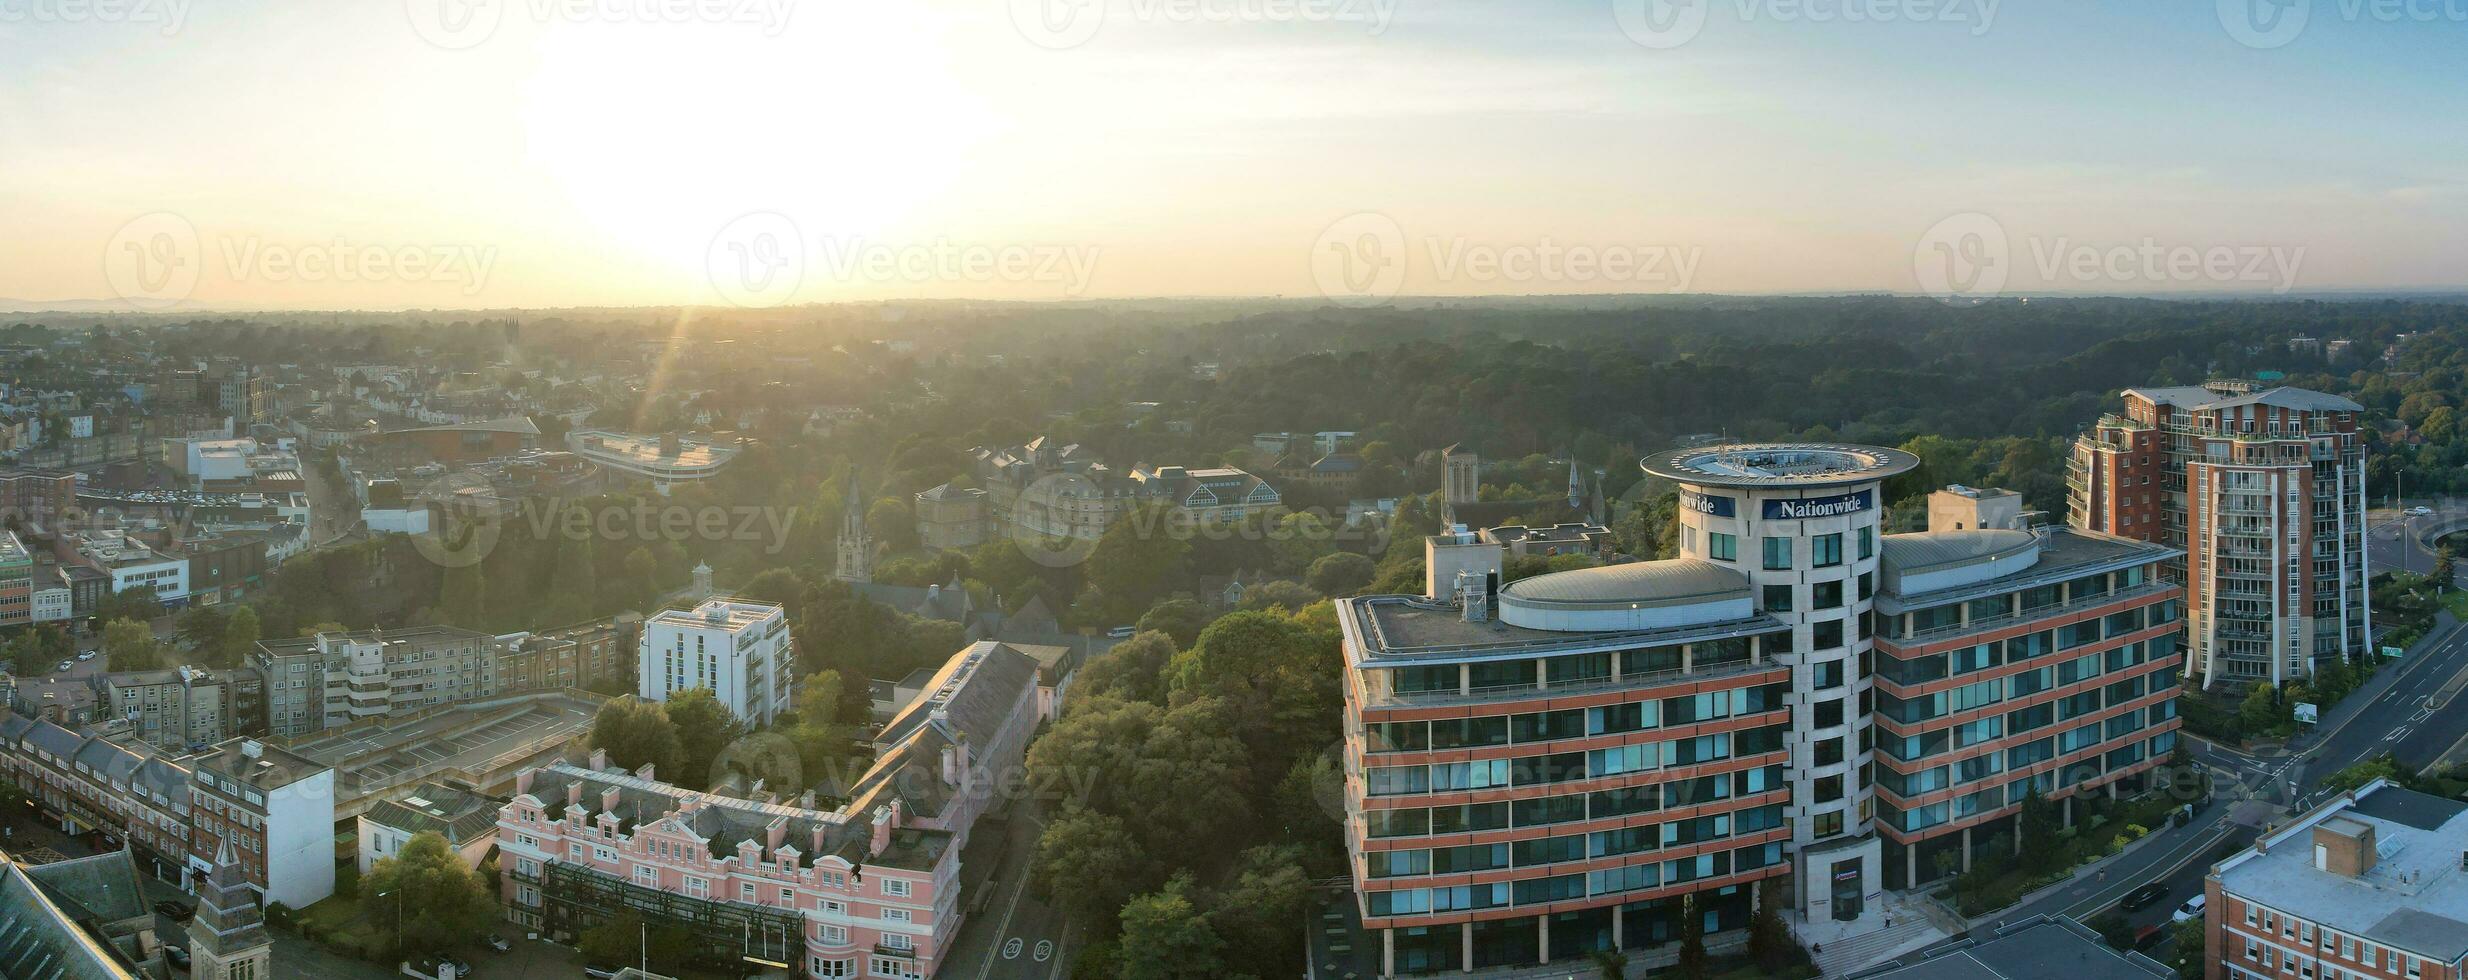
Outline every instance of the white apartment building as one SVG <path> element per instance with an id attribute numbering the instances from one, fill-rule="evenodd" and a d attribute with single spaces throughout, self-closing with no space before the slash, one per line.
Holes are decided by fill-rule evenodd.
<path id="1" fill-rule="evenodd" d="M 644 621 L 638 654 L 638 696 L 661 703 L 677 692 L 699 687 L 711 689 L 719 702 L 745 721 L 764 725 L 793 704 L 795 663 L 785 612 L 779 605 L 748 600 L 714 597 L 689 610 L 666 610 Z"/>

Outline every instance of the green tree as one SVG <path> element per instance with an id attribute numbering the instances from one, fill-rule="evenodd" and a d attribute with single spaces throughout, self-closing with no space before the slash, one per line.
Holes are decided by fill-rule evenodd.
<path id="1" fill-rule="evenodd" d="M 230 667 L 245 663 L 261 639 L 260 621 L 256 610 L 250 606 L 243 605 L 233 612 L 217 642 L 221 651 L 217 666 Z"/>
<path id="2" fill-rule="evenodd" d="M 189 648 L 197 651 L 203 657 L 213 657 L 226 624 L 226 618 L 220 606 L 195 606 L 180 614 L 176 621 L 175 631 L 180 641 Z"/>
<path id="3" fill-rule="evenodd" d="M 651 764 L 656 775 L 674 774 L 680 770 L 682 752 L 678 733 L 660 704 L 624 696 L 604 704 L 595 717 L 589 738 L 591 748 L 605 750 L 612 764 L 630 770 Z"/>
<path id="4" fill-rule="evenodd" d="M 1598 975 L 1604 980 L 1626 980 L 1629 957 L 1622 951 L 1615 949 L 1595 951 L 1592 958 L 1596 965 Z"/>
<path id="5" fill-rule="evenodd" d="M 1031 870 L 1041 889 L 1072 918 L 1100 922 L 1112 919 L 1132 895 L 1156 886 L 1163 876 L 1160 867 L 1138 844 L 1124 821 L 1077 804 L 1069 804 L 1044 827 L 1035 851 Z"/>
<path id="6" fill-rule="evenodd" d="M 475 563 L 447 568 L 442 572 L 440 597 L 438 608 L 445 623 L 466 628 L 483 628 L 489 614 L 488 587 L 482 563 Z"/>
<path id="7" fill-rule="evenodd" d="M 1212 618 L 1207 609 L 1191 598 L 1174 598 L 1162 601 L 1151 607 L 1136 623 L 1139 631 L 1160 631 L 1171 637 L 1173 649 L 1185 648 L 1195 642 L 1199 633 Z"/>
<path id="8" fill-rule="evenodd" d="M 34 631 L 25 631 L 11 638 L 6 645 L 6 652 L 12 673 L 22 678 L 48 673 L 56 661 L 51 658 Z"/>
<path id="9" fill-rule="evenodd" d="M 1377 571 L 1376 563 L 1368 556 L 1347 552 L 1337 552 L 1320 557 L 1311 564 L 1304 577 L 1305 584 L 1323 595 L 1332 596 L 1350 595 L 1368 585 Z"/>
<path id="10" fill-rule="evenodd" d="M 1244 707 L 1231 728 L 1249 750 L 1251 765 L 1271 779 L 1280 778 L 1301 754 L 1335 742 L 1341 707 L 1339 642 L 1333 630 L 1324 630 L 1298 618 L 1265 611 L 1245 611 L 1223 616 L 1203 631 L 1194 647 L 1175 656 L 1168 668 L 1169 690 L 1176 705 L 1195 698 L 1224 697 Z"/>
<path id="11" fill-rule="evenodd" d="M 802 723 L 811 726 L 831 726 L 839 723 L 845 695 L 845 685 L 838 671 L 824 670 L 809 675 L 801 686 L 796 697 L 797 712 Z"/>
<path id="12" fill-rule="evenodd" d="M 1773 883 L 1769 880 L 1758 884 L 1755 892 L 1756 908 L 1749 925 L 1748 954 L 1760 970 L 1769 975 L 1780 975 L 1801 956 L 1801 950 L 1778 911 L 1779 899 L 1773 892 Z"/>
<path id="13" fill-rule="evenodd" d="M 2017 828 L 2024 846 L 2022 860 L 2026 868 L 2041 870 L 2052 864 L 2060 848 L 2059 834 L 2061 819 L 2056 803 L 2043 796 L 2036 782 L 2029 787 L 2019 811 Z"/>
<path id="14" fill-rule="evenodd" d="M 552 620 L 560 624 L 577 622 L 591 618 L 598 598 L 593 538 L 587 535 L 579 537 L 562 537 L 554 539 L 554 563 L 550 579 L 546 608 L 554 613 Z"/>
<path id="15" fill-rule="evenodd" d="M 1165 507 L 1151 506 L 1123 515 L 1110 525 L 1091 550 L 1085 566 L 1088 585 L 1104 598 L 1104 609 L 1096 611 L 1110 623 L 1132 621 L 1163 596 L 1177 589 L 1188 577 L 1187 557 L 1191 547 L 1181 534 L 1173 533 L 1173 520 Z"/>
<path id="16" fill-rule="evenodd" d="M 2277 691 L 2270 682 L 2259 680 L 2253 683 L 2239 709 L 2238 716 L 2241 730 L 2248 734 L 2270 731 L 2286 718 L 2278 704 Z"/>
<path id="17" fill-rule="evenodd" d="M 672 693 L 665 703 L 666 717 L 677 738 L 680 764 L 673 782 L 693 789 L 708 786 L 712 775 L 710 765 L 722 749 L 738 737 L 743 728 L 727 707 L 719 703 L 711 689 L 696 687 Z"/>
<path id="18" fill-rule="evenodd" d="M 2196 917 L 2173 925 L 2174 961 L 2180 980 L 2204 980 L 2206 973 L 2206 921 L 2204 917 Z"/>
<path id="19" fill-rule="evenodd" d="M 1121 975 L 1124 980 L 1213 980 L 1225 973 L 1221 952 L 1225 944 L 1190 896 L 1195 889 L 1190 875 L 1184 872 L 1169 880 L 1162 890 L 1130 899 L 1121 909 Z"/>
<path id="20" fill-rule="evenodd" d="M 1074 696 L 1083 697 L 1104 694 L 1161 705 L 1166 701 L 1164 671 L 1177 652 L 1175 642 L 1164 632 L 1150 630 L 1138 633 L 1092 658 L 1082 666 L 1073 684 Z"/>
<path id="21" fill-rule="evenodd" d="M 1691 894 L 1683 899 L 1680 915 L 1680 945 L 1673 975 L 1683 980 L 1708 980 L 1712 974 L 1711 963 L 1704 941 L 1703 911 L 1699 906 L 1695 895 Z"/>
<path id="22" fill-rule="evenodd" d="M 1229 971 L 1263 977 L 1275 976 L 1307 957 L 1302 931 L 1293 926 L 1303 919 L 1314 887 L 1303 869 L 1303 849 L 1294 845 L 1264 845 L 1248 849 L 1240 855 L 1225 886 L 1218 893 L 1207 916 L 1217 935 L 1222 938 Z"/>
<path id="23" fill-rule="evenodd" d="M 1290 612 L 1298 612 L 1320 601 L 1323 597 L 1312 589 L 1300 583 L 1282 580 L 1272 580 L 1247 587 L 1239 607 L 1246 610 L 1282 608 Z"/>
<path id="24" fill-rule="evenodd" d="M 2456 580 L 2456 552 L 2453 546 L 2446 543 L 2440 547 L 2430 580 L 2439 587 L 2450 588 Z"/>
<path id="25" fill-rule="evenodd" d="M 399 921 L 398 950 L 443 948 L 465 942 L 489 922 L 494 903 L 483 876 L 463 862 L 442 836 L 432 830 L 414 834 L 398 854 L 378 859 L 358 884 L 365 911 L 374 922 Z"/>
<path id="26" fill-rule="evenodd" d="M 657 562 L 648 547 L 638 546 L 626 553 L 623 562 L 624 577 L 620 580 L 622 587 L 614 590 L 614 597 L 619 608 L 639 607 L 649 602 L 660 593 L 657 578 Z"/>
<path id="27" fill-rule="evenodd" d="M 159 645 L 149 625 L 138 620 L 122 618 L 109 621 L 104 630 L 104 649 L 110 660 L 111 670 L 118 671 L 157 669 L 166 665 Z"/>

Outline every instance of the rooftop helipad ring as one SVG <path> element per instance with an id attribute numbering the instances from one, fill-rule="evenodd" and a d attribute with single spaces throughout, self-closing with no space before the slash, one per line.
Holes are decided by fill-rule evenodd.
<path id="1" fill-rule="evenodd" d="M 1644 458 L 1640 465 L 1648 475 L 1690 485 L 1753 488 L 1821 487 L 1883 480 L 1917 468 L 1919 461 L 1915 455 L 1898 449 L 1843 443 L 1769 443 L 1708 446 L 1667 452 Z"/>

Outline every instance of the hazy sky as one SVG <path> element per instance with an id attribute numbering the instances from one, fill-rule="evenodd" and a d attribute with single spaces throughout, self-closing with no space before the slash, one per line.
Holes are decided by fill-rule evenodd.
<path id="1" fill-rule="evenodd" d="M 1990 0 L 1457 0 L 590 0 L 382 0 L 342 3 L 0 0 L 0 299 L 290 308 L 492 307 L 968 296 L 1014 298 L 1284 294 L 1373 303 L 1390 295 L 1666 291 L 2245 292 L 2468 285 L 2468 107 L 2457 75 L 2468 45 L 2468 1 L 2316 0 L 2019 3 Z"/>

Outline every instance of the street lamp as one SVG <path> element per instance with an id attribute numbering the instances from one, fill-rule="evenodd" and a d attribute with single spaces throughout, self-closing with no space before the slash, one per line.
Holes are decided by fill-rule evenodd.
<path id="1" fill-rule="evenodd" d="M 402 896 L 398 894 L 400 890 L 399 886 L 397 889 L 375 893 L 373 897 L 380 898 L 391 896 L 397 897 L 397 903 L 396 943 L 399 954 L 403 945 L 403 928 L 402 924 L 403 906 Z"/>

